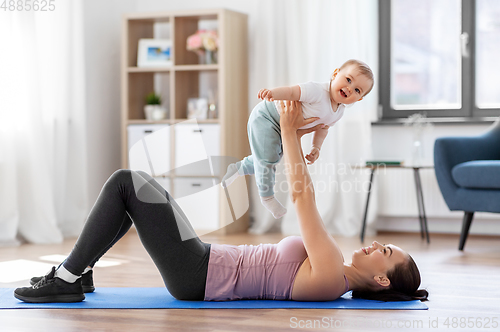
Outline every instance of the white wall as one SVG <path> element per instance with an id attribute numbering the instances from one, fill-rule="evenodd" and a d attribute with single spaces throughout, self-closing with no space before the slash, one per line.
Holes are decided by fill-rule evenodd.
<path id="1" fill-rule="evenodd" d="M 379 195 L 374 203 L 378 210 L 378 218 L 372 227 L 378 230 L 405 231 L 419 231 L 418 212 L 413 174 L 412 170 L 388 169 L 376 177 L 374 183 L 374 191 Z M 425 207 L 430 231 L 444 233 L 460 233 L 463 213 L 458 211 L 450 212 L 445 203 L 440 192 L 433 170 L 421 170 L 422 183 Z M 406 127 L 402 125 L 374 125 L 372 129 L 372 146 L 374 159 L 381 160 L 402 160 L 407 164 L 411 164 L 412 156 L 413 133 L 411 127 Z M 447 124 L 435 125 L 423 134 L 423 165 L 433 165 L 434 144 L 435 138 L 447 136 L 471 136 L 480 134 L 487 130 L 491 123 L 485 124 L 463 124 L 451 125 Z M 470 230 L 470 234 L 500 234 L 500 214 L 476 213 Z"/>
<path id="2" fill-rule="evenodd" d="M 88 198 L 92 205 L 95 201 L 105 180 L 121 165 L 120 146 L 121 142 L 120 131 L 120 65 L 121 21 L 123 13 L 135 11 L 135 0 L 108 0 L 104 1 L 86 0 L 84 4 L 85 63 L 86 70 L 87 134 L 87 144 L 89 163 L 88 171 L 89 187 Z"/>
<path id="3" fill-rule="evenodd" d="M 375 159 L 399 159 L 404 160 L 407 164 L 411 163 L 412 155 L 413 133 L 412 128 L 402 125 L 372 125 L 372 146 L 373 154 Z M 483 133 L 491 124 L 491 122 L 483 124 L 440 124 L 434 125 L 429 128 L 423 130 L 423 156 L 424 164 L 433 164 L 434 142 L 436 138 L 447 136 L 471 136 Z"/>

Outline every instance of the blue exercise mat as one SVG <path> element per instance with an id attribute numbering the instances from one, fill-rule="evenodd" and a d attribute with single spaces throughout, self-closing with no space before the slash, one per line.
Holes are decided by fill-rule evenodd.
<path id="1" fill-rule="evenodd" d="M 260 309 L 289 308 L 314 309 L 347 309 L 422 310 L 429 309 L 426 305 L 418 300 L 405 302 L 384 302 L 351 298 L 351 292 L 346 293 L 340 298 L 334 301 L 322 302 L 309 302 L 266 300 L 245 300 L 220 302 L 204 301 L 183 301 L 175 299 L 165 288 L 99 288 L 93 293 L 87 293 L 85 301 L 74 303 L 25 303 L 15 298 L 13 294 L 14 288 L 0 288 L 0 309 L 73 309 L 157 309 L 164 308 L 187 309 Z"/>

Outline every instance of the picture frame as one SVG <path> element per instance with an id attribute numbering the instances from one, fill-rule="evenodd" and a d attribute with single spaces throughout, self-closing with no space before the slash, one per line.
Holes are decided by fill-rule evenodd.
<path id="1" fill-rule="evenodd" d="M 187 108 L 187 118 L 189 119 L 193 119 L 195 118 L 199 120 L 203 120 L 207 119 L 208 113 L 208 99 L 206 98 L 190 98 L 188 99 Z"/>
<path id="2" fill-rule="evenodd" d="M 137 67 L 168 67 L 173 65 L 172 58 L 172 41 L 168 39 L 140 39 L 138 45 L 138 54 Z"/>

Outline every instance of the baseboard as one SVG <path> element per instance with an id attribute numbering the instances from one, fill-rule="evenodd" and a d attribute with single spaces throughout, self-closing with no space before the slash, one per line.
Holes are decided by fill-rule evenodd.
<path id="1" fill-rule="evenodd" d="M 378 231 L 416 232 L 420 232 L 420 225 L 418 217 L 407 217 L 379 216 L 372 227 Z M 431 217 L 427 219 L 428 228 L 430 233 L 460 234 L 462 225 L 462 218 L 441 218 Z M 500 213 L 496 219 L 488 218 L 474 218 L 470 230 L 469 234 L 484 235 L 500 235 Z"/>

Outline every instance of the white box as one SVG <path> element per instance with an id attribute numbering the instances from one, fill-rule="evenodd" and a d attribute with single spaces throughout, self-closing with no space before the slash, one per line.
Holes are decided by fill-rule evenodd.
<path id="1" fill-rule="evenodd" d="M 128 135 L 129 163 L 129 168 L 133 170 L 141 170 L 153 176 L 158 176 L 163 175 L 171 170 L 170 159 L 170 126 L 165 124 L 151 124 L 147 125 L 128 125 Z"/>
<path id="2" fill-rule="evenodd" d="M 175 200 L 180 207 L 199 236 L 218 229 L 219 225 L 219 196 L 221 188 L 216 182 L 214 178 L 174 178 L 174 196 Z"/>
<path id="3" fill-rule="evenodd" d="M 212 170 L 208 157 L 220 155 L 220 124 L 177 124 L 175 127 L 175 164 L 176 174 L 181 175 L 196 175 L 217 176 L 220 172 Z"/>

